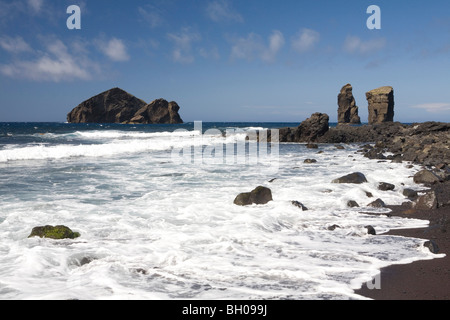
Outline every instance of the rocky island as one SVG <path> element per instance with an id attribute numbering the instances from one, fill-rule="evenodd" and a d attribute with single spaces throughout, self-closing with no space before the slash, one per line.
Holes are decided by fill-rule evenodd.
<path id="1" fill-rule="evenodd" d="M 119 88 L 114 88 L 97 95 L 83 102 L 72 110 L 67 117 L 67 122 L 72 123 L 111 123 L 134 124 L 179 124 L 183 122 L 178 112 L 180 108 L 176 102 L 169 102 L 163 99 L 158 99 L 148 104 L 144 101 Z"/>

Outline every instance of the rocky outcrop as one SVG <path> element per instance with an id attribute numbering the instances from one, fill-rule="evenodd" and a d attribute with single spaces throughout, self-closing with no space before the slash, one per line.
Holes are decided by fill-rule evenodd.
<path id="1" fill-rule="evenodd" d="M 373 90 L 366 93 L 366 97 L 368 101 L 369 117 L 369 124 L 381 123 L 386 122 L 394 122 L 394 92 L 393 88 L 389 86 L 385 86 Z"/>
<path id="2" fill-rule="evenodd" d="M 178 112 L 180 108 L 176 102 L 169 102 L 163 99 L 158 99 L 145 106 L 138 110 L 132 119 L 127 123 L 134 124 L 178 124 L 183 122 Z"/>
<path id="3" fill-rule="evenodd" d="M 309 142 L 315 142 L 322 136 L 329 131 L 329 117 L 327 114 L 319 113 L 315 113 L 309 118 L 304 121 L 296 128 L 284 128 L 280 129 L 280 142 L 296 142 L 300 143 Z"/>
<path id="4" fill-rule="evenodd" d="M 356 106 L 356 102 L 352 93 L 352 87 L 349 83 L 342 88 L 338 97 L 338 124 L 361 124 L 361 120 L 358 114 L 358 107 Z"/>
<path id="5" fill-rule="evenodd" d="M 254 204 L 261 205 L 266 204 L 271 201 L 273 201 L 271 189 L 261 186 L 260 186 L 255 189 L 249 193 L 242 193 L 237 196 L 234 201 L 234 205 L 245 206 Z"/>
<path id="6" fill-rule="evenodd" d="M 367 157 L 372 159 L 377 158 L 380 154 L 388 152 L 394 154 L 385 158 L 390 159 L 396 162 L 407 161 L 430 166 L 438 166 L 444 170 L 449 170 L 450 160 L 450 123 L 427 122 L 427 123 L 407 125 L 401 125 L 397 123 L 375 125 L 366 127 L 381 127 L 385 129 L 373 135 L 372 139 L 367 141 L 376 142 L 375 147 L 368 151 Z"/>
<path id="7" fill-rule="evenodd" d="M 67 116 L 67 122 L 72 123 L 122 123 L 145 124 L 168 124 L 183 123 L 178 113 L 180 108 L 176 102 L 168 102 L 162 99 L 156 100 L 150 104 L 138 98 L 119 88 L 113 88 L 89 99 L 83 102 L 72 110 Z"/>
<path id="8" fill-rule="evenodd" d="M 44 238 L 48 238 L 57 240 L 68 239 L 74 239 L 80 237 L 80 235 L 78 232 L 74 232 L 69 228 L 65 226 L 59 225 L 61 226 L 45 226 L 37 227 L 33 228 L 31 233 L 28 238 L 37 237 Z"/>

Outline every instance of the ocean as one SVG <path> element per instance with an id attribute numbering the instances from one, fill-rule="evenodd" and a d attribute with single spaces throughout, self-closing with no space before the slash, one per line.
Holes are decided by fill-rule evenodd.
<path id="1" fill-rule="evenodd" d="M 365 299 L 353 291 L 377 276 L 382 267 L 435 258 L 423 245 L 425 240 L 381 235 L 392 229 L 425 227 L 428 222 L 388 216 L 389 209 L 365 207 L 377 197 L 391 205 L 404 203 L 403 188 L 421 189 L 411 178 L 420 167 L 408 168 L 406 163 L 381 162 L 362 157 L 359 144 L 345 145 L 343 150 L 331 144 L 320 145 L 318 149 L 307 149 L 304 144 L 283 144 L 248 141 L 248 134 L 299 124 L 294 123 L 188 123 L 181 125 L 126 125 L 47 123 L 0 123 L 0 299 L 115 300 L 141 299 L 152 300 L 250 300 L 254 299 L 331 300 Z M 27 238 L 35 226 L 64 225 L 82 235 L 73 240 Z M 237 206 L 232 202 L 239 193 L 251 191 L 260 185 L 271 189 L 274 200 L 265 205 Z M 359 185 L 333 184 L 332 180 L 354 172 L 362 172 L 369 182 Z M 376 188 L 380 181 L 396 185 L 394 191 L 381 191 Z M 305 212 L 293 205 L 291 201 L 299 201 L 309 209 Z M 367 234 L 367 225 L 375 227 L 377 236 Z M 361 207 L 348 208 L 348 200 L 355 200 Z M 316 159 L 315 163 L 305 164 L 304 159 Z M 332 232 L 329 226 L 338 225 Z"/>

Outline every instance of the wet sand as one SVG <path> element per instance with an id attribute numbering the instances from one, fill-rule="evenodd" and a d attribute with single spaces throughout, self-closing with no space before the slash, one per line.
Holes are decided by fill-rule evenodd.
<path id="1" fill-rule="evenodd" d="M 391 231 L 385 235 L 394 235 L 424 239 L 434 241 L 437 245 L 439 249 L 438 254 L 445 254 L 445 258 L 437 258 L 432 260 L 418 261 L 410 264 L 389 266 L 381 270 L 381 289 L 369 290 L 365 284 L 360 290 L 357 290 L 356 293 L 365 297 L 376 300 L 450 300 L 450 207 L 445 207 L 434 210 L 420 210 L 408 209 L 392 206 L 392 215 L 416 219 L 421 219 L 430 221 L 430 227 L 421 229 L 397 230 Z"/>

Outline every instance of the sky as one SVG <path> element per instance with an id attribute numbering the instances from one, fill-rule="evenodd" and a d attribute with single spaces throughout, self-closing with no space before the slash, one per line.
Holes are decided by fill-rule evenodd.
<path id="1" fill-rule="evenodd" d="M 368 107 L 365 92 L 383 86 L 393 86 L 395 94 L 395 120 L 403 122 L 443 121 L 450 122 L 450 2 L 446 0 L 421 1 L 377 0 L 321 0 L 313 1 L 291 0 L 149 0 L 110 0 L 0 0 L 0 122 L 65 122 L 67 114 L 80 103 L 95 95 L 117 86 L 149 103 L 159 98 L 178 102 L 184 122 L 301 122 L 316 112 L 328 113 L 332 122 L 337 122 L 337 96 L 344 84 L 351 83 L 362 121 L 367 123 Z M 80 19 L 73 20 L 73 11 L 66 12 L 71 4 L 80 7 Z M 374 4 L 381 10 L 379 17 L 367 8 Z M 80 29 L 68 29 L 68 21 L 80 23 Z M 368 25 L 379 22 L 381 29 L 368 29 Z"/>

